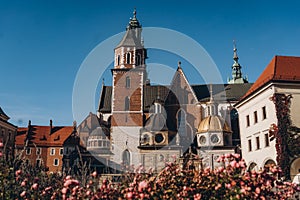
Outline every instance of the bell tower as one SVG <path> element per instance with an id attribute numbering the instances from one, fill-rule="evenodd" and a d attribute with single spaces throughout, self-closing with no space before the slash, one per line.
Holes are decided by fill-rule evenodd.
<path id="1" fill-rule="evenodd" d="M 139 149 L 138 151 L 140 130 L 143 126 L 144 121 L 143 104 L 144 85 L 147 79 L 146 65 L 145 61 L 147 57 L 147 52 L 144 46 L 141 35 L 142 27 L 136 16 L 136 10 L 134 10 L 132 19 L 131 17 L 128 25 L 127 25 L 125 34 L 119 44 L 114 48 L 114 67 L 112 70 L 112 112 L 111 131 L 113 150 L 113 162 L 118 163 L 122 163 L 138 165 L 140 162 Z"/>
<path id="2" fill-rule="evenodd" d="M 147 52 L 144 46 L 141 35 L 142 27 L 136 17 L 136 10 L 134 10 L 133 15 L 127 26 L 125 35 L 115 49 L 115 56 L 114 69 L 112 69 L 113 81 L 113 86 L 112 111 L 113 117 L 112 126 L 143 126 L 143 86 L 147 78 L 145 60 L 147 57 Z"/>

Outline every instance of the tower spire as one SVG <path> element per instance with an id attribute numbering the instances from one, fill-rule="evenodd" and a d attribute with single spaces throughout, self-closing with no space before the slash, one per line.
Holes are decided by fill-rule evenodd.
<path id="1" fill-rule="evenodd" d="M 237 53 L 236 43 L 234 39 L 233 42 L 233 49 L 234 53 L 233 58 L 234 62 L 238 64 L 238 58 L 239 60 Z"/>
<path id="2" fill-rule="evenodd" d="M 242 77 L 242 75 L 241 68 L 242 68 L 238 61 L 239 59 L 238 54 L 237 56 L 237 51 L 236 42 L 237 41 L 233 40 L 233 58 L 234 62 L 232 66 L 232 78 L 231 80 L 229 79 L 228 83 L 247 83 L 248 81 Z"/>
<path id="3" fill-rule="evenodd" d="M 126 30 L 131 29 L 141 28 L 141 26 L 136 16 L 136 8 L 134 8 L 133 15 L 132 19 L 131 17 L 129 23 L 126 29 Z"/>
<path id="4" fill-rule="evenodd" d="M 210 102 L 209 100 L 207 107 L 208 105 L 208 116 L 212 116 L 217 115 L 217 104 L 214 100 L 213 95 L 213 88 L 211 83 L 210 86 L 209 90 L 210 96 Z"/>

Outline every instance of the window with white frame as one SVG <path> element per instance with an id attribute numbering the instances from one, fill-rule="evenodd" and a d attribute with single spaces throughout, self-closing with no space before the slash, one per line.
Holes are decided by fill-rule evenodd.
<path id="1" fill-rule="evenodd" d="M 252 143 L 251 139 L 248 139 L 248 150 L 249 152 L 252 151 Z"/>
<path id="2" fill-rule="evenodd" d="M 31 149 L 32 148 L 28 147 L 26 149 L 26 155 L 30 155 L 31 153 Z"/>
<path id="3" fill-rule="evenodd" d="M 250 125 L 250 118 L 248 114 L 246 117 L 246 126 L 249 127 Z"/>
<path id="4" fill-rule="evenodd" d="M 50 151 L 50 155 L 55 155 L 55 148 L 51 148 Z"/>
<path id="5" fill-rule="evenodd" d="M 266 107 L 265 105 L 263 108 L 262 106 L 262 118 L 263 120 L 267 118 Z"/>
<path id="6" fill-rule="evenodd" d="M 269 147 L 270 146 L 269 135 L 268 133 L 265 133 L 265 147 Z"/>
<path id="7" fill-rule="evenodd" d="M 63 148 L 60 148 L 60 155 L 63 155 Z"/>
<path id="8" fill-rule="evenodd" d="M 53 164 L 54 166 L 58 166 L 59 164 L 59 159 L 56 158 L 53 160 Z"/>
<path id="9" fill-rule="evenodd" d="M 258 135 L 256 138 L 256 149 L 260 149 L 260 139 Z"/>

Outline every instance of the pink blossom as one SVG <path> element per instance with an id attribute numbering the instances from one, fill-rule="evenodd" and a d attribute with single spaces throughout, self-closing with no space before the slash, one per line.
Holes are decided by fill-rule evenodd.
<path id="1" fill-rule="evenodd" d="M 86 193 L 87 196 L 90 196 L 91 195 L 91 191 L 89 189 Z"/>
<path id="2" fill-rule="evenodd" d="M 45 191 L 49 191 L 52 187 L 50 186 L 48 187 L 47 188 L 46 186 Z"/>
<path id="3" fill-rule="evenodd" d="M 64 186 L 65 187 L 67 187 L 72 184 L 72 180 L 68 179 L 70 180 L 65 181 Z"/>
<path id="4" fill-rule="evenodd" d="M 22 197 L 24 197 L 26 195 L 26 191 L 24 191 L 19 195 Z"/>
<path id="5" fill-rule="evenodd" d="M 236 168 L 237 166 L 237 161 L 234 160 L 230 162 L 231 167 Z"/>
<path id="6" fill-rule="evenodd" d="M 61 194 L 66 194 L 68 189 L 64 187 L 61 191 L 63 193 Z"/>
<path id="7" fill-rule="evenodd" d="M 231 156 L 231 154 L 225 154 L 225 158 L 230 158 Z"/>
<path id="8" fill-rule="evenodd" d="M 0 157 L 4 156 L 3 155 L 3 154 L 0 150 Z"/>
<path id="9" fill-rule="evenodd" d="M 36 183 L 34 183 L 31 188 L 35 190 L 38 188 L 38 184 Z"/>
<path id="10" fill-rule="evenodd" d="M 261 191 L 262 190 L 258 187 L 256 187 L 255 192 L 257 194 L 259 194 Z"/>
<path id="11" fill-rule="evenodd" d="M 93 177 L 96 177 L 97 175 L 97 171 L 94 171 L 92 174 Z"/>
<path id="12" fill-rule="evenodd" d="M 222 186 L 219 182 L 217 186 L 215 186 L 215 190 L 217 190 L 221 188 Z"/>
<path id="13" fill-rule="evenodd" d="M 129 200 L 130 199 L 133 197 L 133 193 L 131 192 L 130 192 L 126 194 L 126 196 Z"/>
<path id="14" fill-rule="evenodd" d="M 233 154 L 233 158 L 234 156 L 237 160 L 238 159 L 240 158 L 240 154 Z"/>
<path id="15" fill-rule="evenodd" d="M 26 184 L 26 182 L 24 181 L 22 181 L 21 185 L 23 188 Z"/>
<path id="16" fill-rule="evenodd" d="M 144 193 L 140 193 L 139 195 L 141 199 L 144 199 L 145 198 L 145 194 Z"/>
<path id="17" fill-rule="evenodd" d="M 0 142 L 0 147 L 3 147 L 3 142 Z"/>
<path id="18" fill-rule="evenodd" d="M 143 189 L 147 188 L 148 187 L 148 183 L 144 180 L 145 181 L 140 182 L 138 188 L 138 189 L 140 192 L 144 190 Z"/>
<path id="19" fill-rule="evenodd" d="M 15 173 L 16 176 L 18 176 L 23 172 L 21 170 L 17 170 Z"/>

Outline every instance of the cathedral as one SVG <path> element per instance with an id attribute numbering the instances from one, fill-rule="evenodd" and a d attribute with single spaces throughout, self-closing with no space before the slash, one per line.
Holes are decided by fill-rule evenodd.
<path id="1" fill-rule="evenodd" d="M 241 67 L 238 60 L 237 50 L 234 46 L 232 72 L 232 77 L 227 84 L 205 84 L 191 85 L 188 81 L 180 62 L 174 75 L 170 85 L 153 85 L 147 75 L 147 69 L 146 60 L 148 55 L 142 39 L 142 27 L 134 11 L 122 39 L 114 49 L 114 65 L 112 69 L 112 86 L 107 86 L 103 84 L 101 89 L 97 114 L 90 113 L 78 126 L 78 130 L 81 140 L 81 145 L 85 147 L 89 154 L 98 160 L 101 165 L 120 171 L 126 166 L 139 165 L 158 171 L 164 167 L 166 162 L 173 161 L 174 157 L 181 158 L 188 154 L 193 154 L 201 158 L 204 167 L 212 167 L 216 165 L 215 160 L 222 154 L 240 152 L 240 140 L 237 110 L 232 106 L 248 91 L 252 84 L 248 83 L 247 79 L 242 76 Z"/>

